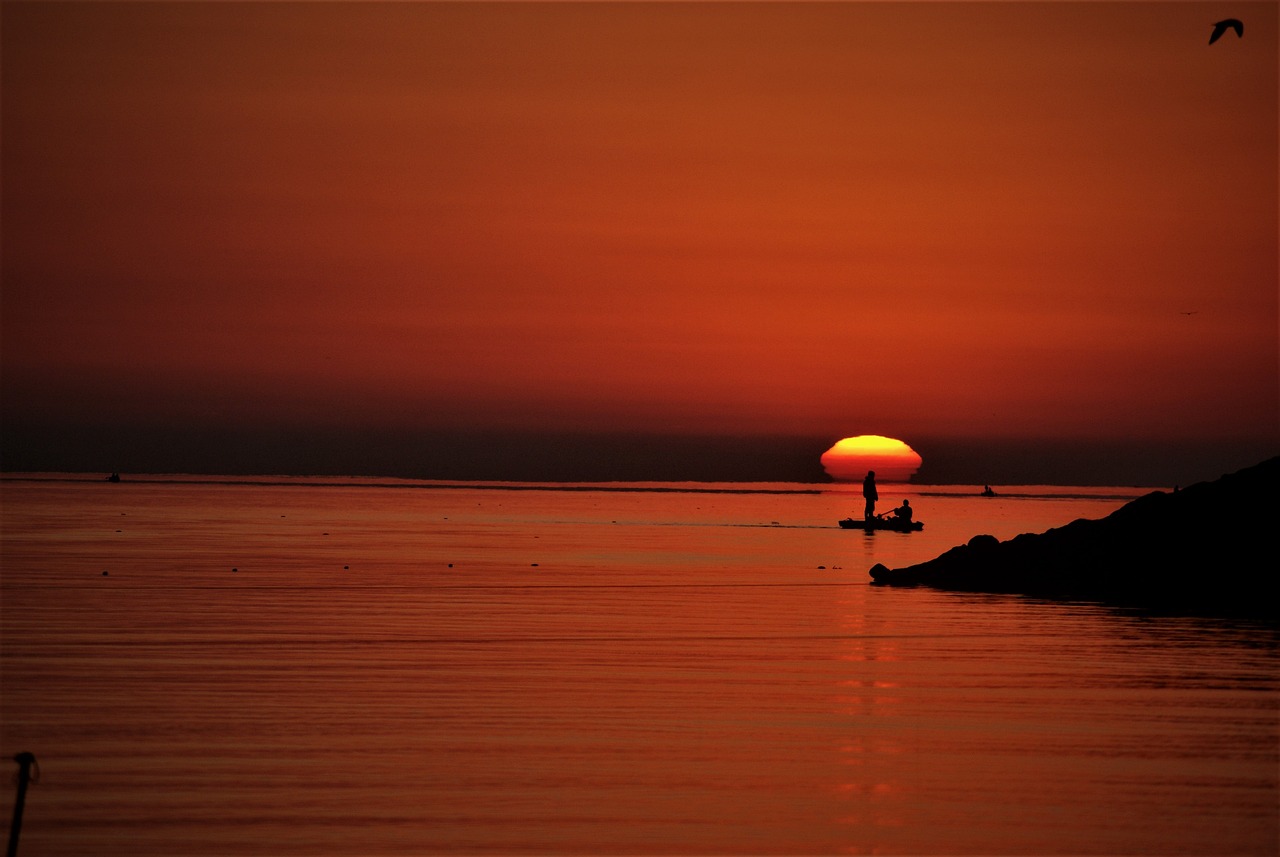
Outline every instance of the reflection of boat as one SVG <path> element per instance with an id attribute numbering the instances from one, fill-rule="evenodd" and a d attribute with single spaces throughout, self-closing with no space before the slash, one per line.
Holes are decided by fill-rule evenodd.
<path id="1" fill-rule="evenodd" d="M 892 518 L 875 517 L 870 519 L 848 518 L 838 521 L 840 527 L 846 529 L 879 530 L 890 530 L 902 532 L 921 531 L 923 527 L 923 521 L 910 521 L 906 522 Z"/>

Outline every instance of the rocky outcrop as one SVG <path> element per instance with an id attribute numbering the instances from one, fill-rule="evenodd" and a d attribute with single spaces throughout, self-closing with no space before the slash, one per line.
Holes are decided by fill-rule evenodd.
<path id="1" fill-rule="evenodd" d="M 1039 597 L 1109 602 L 1122 605 L 1280 619 L 1280 601 L 1272 593 L 1280 564 L 1278 560 L 1277 493 L 1280 489 L 1280 460 L 1279 456 L 1233 474 L 1173 492 L 1154 492 L 1131 502 L 1101 520 L 1081 520 L 1038 534 L 1024 534 L 1003 542 L 983 534 L 924 563 L 892 570 L 879 563 L 869 570 L 875 584 L 898 586 L 924 585 L 949 590 L 1024 594 Z"/>

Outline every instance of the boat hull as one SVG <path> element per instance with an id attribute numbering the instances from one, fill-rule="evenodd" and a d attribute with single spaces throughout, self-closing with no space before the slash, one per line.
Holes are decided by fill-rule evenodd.
<path id="1" fill-rule="evenodd" d="M 902 532 L 914 532 L 923 530 L 923 521 L 913 521 L 904 523 L 897 520 L 876 518 L 868 519 L 846 518 L 838 522 L 840 527 L 846 529 L 860 529 L 865 531 L 876 530 L 888 530 Z"/>

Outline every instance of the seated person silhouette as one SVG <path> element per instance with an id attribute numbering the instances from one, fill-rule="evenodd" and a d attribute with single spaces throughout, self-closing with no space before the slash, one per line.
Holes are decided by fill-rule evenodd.
<path id="1" fill-rule="evenodd" d="M 912 520 L 913 511 L 909 504 L 909 500 L 904 499 L 902 505 L 892 510 L 890 514 L 892 515 L 895 522 L 905 524 L 909 524 Z"/>

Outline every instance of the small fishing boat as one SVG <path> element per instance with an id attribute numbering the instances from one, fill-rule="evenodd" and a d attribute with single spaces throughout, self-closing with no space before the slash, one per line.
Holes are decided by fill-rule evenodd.
<path id="1" fill-rule="evenodd" d="M 870 519 L 850 518 L 843 519 L 838 522 L 840 527 L 846 529 L 879 530 L 891 530 L 901 532 L 921 531 L 923 527 L 923 521 L 903 521 L 899 519 L 875 517 Z"/>

